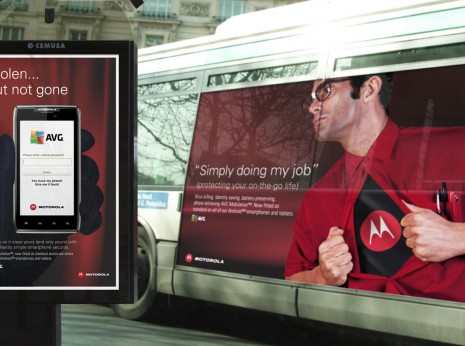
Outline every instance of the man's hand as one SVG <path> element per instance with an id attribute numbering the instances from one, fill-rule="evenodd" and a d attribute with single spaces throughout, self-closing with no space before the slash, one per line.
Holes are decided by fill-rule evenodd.
<path id="1" fill-rule="evenodd" d="M 339 286 L 345 283 L 347 279 L 347 276 L 353 268 L 352 256 L 349 251 L 349 248 L 343 237 L 343 230 L 336 227 L 332 227 L 329 232 L 327 239 L 320 244 L 319 249 L 319 255 L 320 271 L 323 278 L 326 282 L 325 285 Z"/>
<path id="2" fill-rule="evenodd" d="M 450 222 L 431 210 L 418 207 L 404 202 L 410 210 L 412 212 L 403 217 L 401 224 L 404 228 L 403 234 L 406 239 L 406 245 L 412 249 L 415 256 L 423 261 L 440 262 L 465 253 L 465 224 Z"/>

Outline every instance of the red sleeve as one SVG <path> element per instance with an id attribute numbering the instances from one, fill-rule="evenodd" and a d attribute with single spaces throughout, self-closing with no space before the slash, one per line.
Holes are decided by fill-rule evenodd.
<path id="1" fill-rule="evenodd" d="M 288 254 L 285 270 L 285 277 L 304 271 L 313 269 L 319 264 L 318 259 L 318 249 L 320 244 L 327 238 L 329 230 L 332 226 L 339 226 L 343 214 L 347 193 L 346 189 L 342 189 L 340 185 L 342 180 L 342 171 L 341 167 L 344 161 L 340 159 L 329 170 L 313 187 L 309 189 L 305 195 L 294 224 L 292 242 Z"/>
<path id="2" fill-rule="evenodd" d="M 311 206 L 309 204 L 311 193 L 308 192 L 305 197 L 297 216 L 294 226 L 292 243 L 289 250 L 285 270 L 285 278 L 299 272 L 312 269 L 318 265 L 318 250 L 319 242 L 316 240 L 311 228 L 310 215 Z"/>

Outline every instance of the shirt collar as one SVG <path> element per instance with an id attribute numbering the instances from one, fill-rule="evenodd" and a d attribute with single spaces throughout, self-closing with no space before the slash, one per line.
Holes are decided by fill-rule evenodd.
<path id="1" fill-rule="evenodd" d="M 394 147 L 397 142 L 399 135 L 399 128 L 392 120 L 388 119 L 388 121 L 380 134 L 376 140 L 373 144 L 370 150 L 373 159 L 382 160 L 389 159 L 393 151 Z"/>

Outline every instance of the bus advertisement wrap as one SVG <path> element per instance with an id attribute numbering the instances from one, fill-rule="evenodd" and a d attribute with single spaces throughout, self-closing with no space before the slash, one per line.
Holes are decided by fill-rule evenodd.
<path id="1" fill-rule="evenodd" d="M 465 241 L 458 230 L 464 217 L 465 168 L 453 153 L 465 146 L 465 104 L 463 82 L 465 68 L 461 66 L 428 69 L 265 86 L 205 93 L 201 95 L 186 180 L 177 264 L 187 266 L 250 275 L 420 297 L 464 302 Z M 327 272 L 332 262 L 338 262 L 337 271 Z M 362 113 L 368 117 L 373 114 L 369 127 Z"/>
<path id="2" fill-rule="evenodd" d="M 79 291 L 101 291 L 101 300 L 109 299 L 104 292 L 128 291 L 126 279 L 121 287 L 119 267 L 130 268 L 126 252 L 120 253 L 119 243 L 121 235 L 129 231 L 118 216 L 120 205 L 119 197 L 122 192 L 119 180 L 127 161 L 120 156 L 120 145 L 126 145 L 127 138 L 119 136 L 119 129 L 129 113 L 119 101 L 125 91 L 121 88 L 120 81 L 128 82 L 129 72 L 126 57 L 117 53 L 122 47 L 128 55 L 129 42 L 109 44 L 103 49 L 91 42 L 82 44 L 73 43 L 53 44 L 63 50 L 55 52 L 50 45 L 23 42 L 6 47 L 15 52 L 31 49 L 29 54 L 7 54 L 7 48 L 0 57 L 0 105 L 2 112 L 0 119 L 1 150 L 0 159 L 1 204 L 0 209 L 0 290 L 71 290 L 70 296 L 57 297 L 56 301 L 73 301 L 73 297 L 81 297 Z M 74 121 L 59 121 L 63 110 L 79 112 Z M 78 222 L 73 225 L 66 221 L 67 215 L 73 215 L 73 210 L 78 210 Z M 94 300 L 88 292 L 84 301 Z M 121 301 L 128 301 L 127 295 L 121 294 Z M 130 213 L 130 207 L 124 214 Z M 26 231 L 20 233 L 20 227 Z"/>
<path id="3" fill-rule="evenodd" d="M 281 230 L 291 229 L 302 198 L 309 185 L 314 147 L 310 124 L 304 120 L 306 116 L 302 109 L 302 100 L 310 87 L 309 83 L 292 84 L 203 94 L 200 100 L 195 132 L 188 169 L 180 239 L 179 263 L 214 269 L 282 278 L 282 267 L 286 254 L 281 251 L 282 243 L 289 243 L 289 235 Z"/>

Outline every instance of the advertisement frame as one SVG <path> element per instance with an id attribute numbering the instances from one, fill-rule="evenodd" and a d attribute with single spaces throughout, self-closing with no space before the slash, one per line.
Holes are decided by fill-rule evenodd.
<path id="1" fill-rule="evenodd" d="M 62 58 L 77 59 L 91 57 L 113 61 L 114 69 L 109 68 L 111 77 L 105 81 L 109 90 L 114 94 L 115 104 L 110 104 L 105 124 L 111 124 L 117 115 L 117 120 L 110 128 L 115 130 L 104 129 L 105 137 L 114 140 L 116 150 L 114 159 L 103 152 L 105 162 L 97 163 L 102 166 L 116 164 L 117 169 L 110 173 L 114 176 L 115 185 L 110 184 L 105 188 L 108 192 L 115 196 L 113 212 L 103 215 L 103 219 L 114 213 L 114 219 L 107 228 L 112 228 L 114 223 L 116 228 L 110 231 L 115 233 L 113 242 L 115 257 L 112 266 L 114 270 L 113 284 L 93 285 L 58 285 L 50 287 L 46 285 L 3 285 L 0 289 L 0 302 L 54 303 L 133 303 L 136 298 L 136 250 L 137 238 L 135 193 L 137 184 L 135 175 L 136 153 L 135 149 L 136 131 L 136 106 L 137 48 L 133 41 L 84 41 L 80 42 L 36 41 L 2 42 L 2 56 L 20 56 L 29 59 L 54 57 L 58 59 Z M 101 257 L 100 261 L 104 263 L 105 246 L 100 243 L 103 250 L 100 254 L 93 254 L 94 258 Z M 76 273 L 70 268 L 72 272 L 66 275 L 87 276 L 87 273 Z M 70 63 L 69 70 L 78 73 Z M 106 105 L 109 101 L 104 98 L 102 105 Z M 94 142 L 100 140 L 97 133 L 97 138 L 93 138 Z M 101 209 L 99 213 L 106 213 L 105 209 Z M 90 276 L 103 274 L 96 272 Z M 117 112 L 111 114 L 111 108 Z"/>

